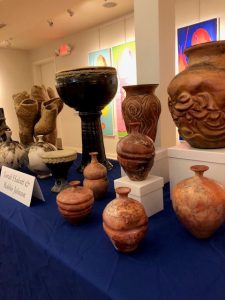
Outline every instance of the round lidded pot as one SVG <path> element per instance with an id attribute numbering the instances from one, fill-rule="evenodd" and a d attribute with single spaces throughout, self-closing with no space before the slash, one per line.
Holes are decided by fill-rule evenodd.
<path id="1" fill-rule="evenodd" d="M 73 181 L 70 187 L 63 190 L 57 195 L 56 200 L 58 207 L 58 209 L 62 216 L 69 222 L 73 224 L 77 223 L 88 216 L 91 212 L 94 202 L 94 196 L 92 190 L 86 187 L 81 187 L 79 181 Z"/>

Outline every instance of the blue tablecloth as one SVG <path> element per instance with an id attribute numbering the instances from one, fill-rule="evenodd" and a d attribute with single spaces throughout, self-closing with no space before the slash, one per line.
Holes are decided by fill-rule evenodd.
<path id="1" fill-rule="evenodd" d="M 120 174 L 118 164 L 114 162 L 115 167 L 109 172 L 110 188 L 105 198 L 95 202 L 93 213 L 86 221 L 79 225 L 70 225 L 62 218 L 58 212 L 55 199 L 56 195 L 50 192 L 50 187 L 53 183 L 53 179 L 38 180 L 47 202 L 33 201 L 32 206 L 29 208 L 0 193 L 0 300 L 59 300 L 90 299 L 99 300 L 103 299 L 130 300 L 202 300 L 225 300 L 225 226 L 221 227 L 212 238 L 205 240 L 198 240 L 191 236 L 181 225 L 173 212 L 169 198 L 169 186 L 164 187 L 165 210 L 150 218 L 148 233 L 135 253 L 123 254 L 116 251 L 102 229 L 102 212 L 107 203 L 115 197 L 113 186 L 113 179 L 118 178 Z M 70 179 L 82 179 L 81 175 L 77 174 L 75 170 L 75 164 L 70 170 Z"/>

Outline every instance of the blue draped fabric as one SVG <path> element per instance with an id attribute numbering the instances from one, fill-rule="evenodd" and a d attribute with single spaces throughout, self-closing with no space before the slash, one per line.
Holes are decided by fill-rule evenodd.
<path id="1" fill-rule="evenodd" d="M 169 185 L 164 186 L 164 200 L 165 210 L 149 218 L 149 229 L 146 236 L 136 251 L 129 254 L 123 254 L 116 251 L 102 229 L 102 212 L 107 203 L 115 197 L 113 186 L 113 179 L 120 177 L 120 170 L 117 162 L 113 161 L 114 167 L 108 174 L 110 179 L 110 188 L 104 199 L 96 201 L 91 216 L 85 221 L 78 225 L 71 225 L 64 220 L 58 212 L 56 202 L 56 195 L 50 192 L 50 188 L 53 184 L 53 179 L 38 180 L 46 200 L 44 203 L 34 199 L 30 208 L 23 205 L 0 192 L 0 300 L 72 300 L 76 299 L 99 300 L 103 299 L 130 300 L 221 300 L 225 300 L 225 228 L 224 224 L 209 240 L 198 240 L 190 235 L 182 226 L 177 219 L 172 209 L 169 197 Z M 75 171 L 77 160 L 70 170 L 69 178 L 82 180 L 82 176 Z"/>

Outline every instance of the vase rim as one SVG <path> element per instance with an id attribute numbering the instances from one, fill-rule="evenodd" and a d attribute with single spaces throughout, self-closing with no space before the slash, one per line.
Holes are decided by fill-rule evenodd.
<path id="1" fill-rule="evenodd" d="M 156 83 L 151 83 L 153 84 L 142 84 L 128 85 L 123 86 L 123 88 L 126 88 L 124 89 L 128 88 L 141 87 L 145 88 L 150 87 L 155 87 L 155 88 L 160 84 Z"/>
<path id="2" fill-rule="evenodd" d="M 92 73 L 104 73 L 106 72 L 116 74 L 116 68 L 108 66 L 86 66 L 88 67 L 83 67 L 74 69 L 62 70 L 58 72 L 57 71 L 55 75 L 57 79 L 57 77 L 66 76 L 71 76 L 75 74 L 80 74 L 85 73 L 83 74 Z"/>
<path id="3" fill-rule="evenodd" d="M 204 43 L 194 45 L 185 49 L 184 52 L 188 57 L 192 52 L 201 51 L 207 51 L 207 52 L 210 56 L 210 51 L 214 50 L 214 52 L 218 52 L 225 51 L 225 40 L 222 40 L 218 41 L 212 41 Z"/>

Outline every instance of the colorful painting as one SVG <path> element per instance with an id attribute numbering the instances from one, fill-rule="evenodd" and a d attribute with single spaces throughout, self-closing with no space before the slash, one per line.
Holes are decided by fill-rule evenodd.
<path id="1" fill-rule="evenodd" d="M 126 85 L 133 85 L 137 83 L 136 72 L 136 51 L 135 42 L 134 41 L 113 47 L 112 48 L 112 65 L 117 69 L 118 77 L 118 90 L 116 96 L 116 106 L 117 122 L 117 126 L 118 136 L 121 137 L 125 136 L 127 134 L 122 114 L 121 108 L 122 102 L 125 97 L 125 92 L 122 87 Z"/>
<path id="2" fill-rule="evenodd" d="M 179 72 L 180 72 L 186 68 L 188 61 L 188 59 L 184 52 L 185 49 L 193 45 L 217 40 L 217 19 L 215 18 L 213 19 L 194 24 L 189 26 L 183 27 L 178 29 L 178 62 Z"/>
<path id="3" fill-rule="evenodd" d="M 113 136 L 114 134 L 114 128 L 113 124 L 114 118 L 113 119 L 114 107 L 113 100 L 102 110 L 101 123 L 103 134 L 103 135 L 108 136 Z M 88 64 L 91 66 L 111 66 L 111 60 L 110 49 L 103 49 L 101 50 L 100 50 L 89 53 L 88 58 Z"/>

